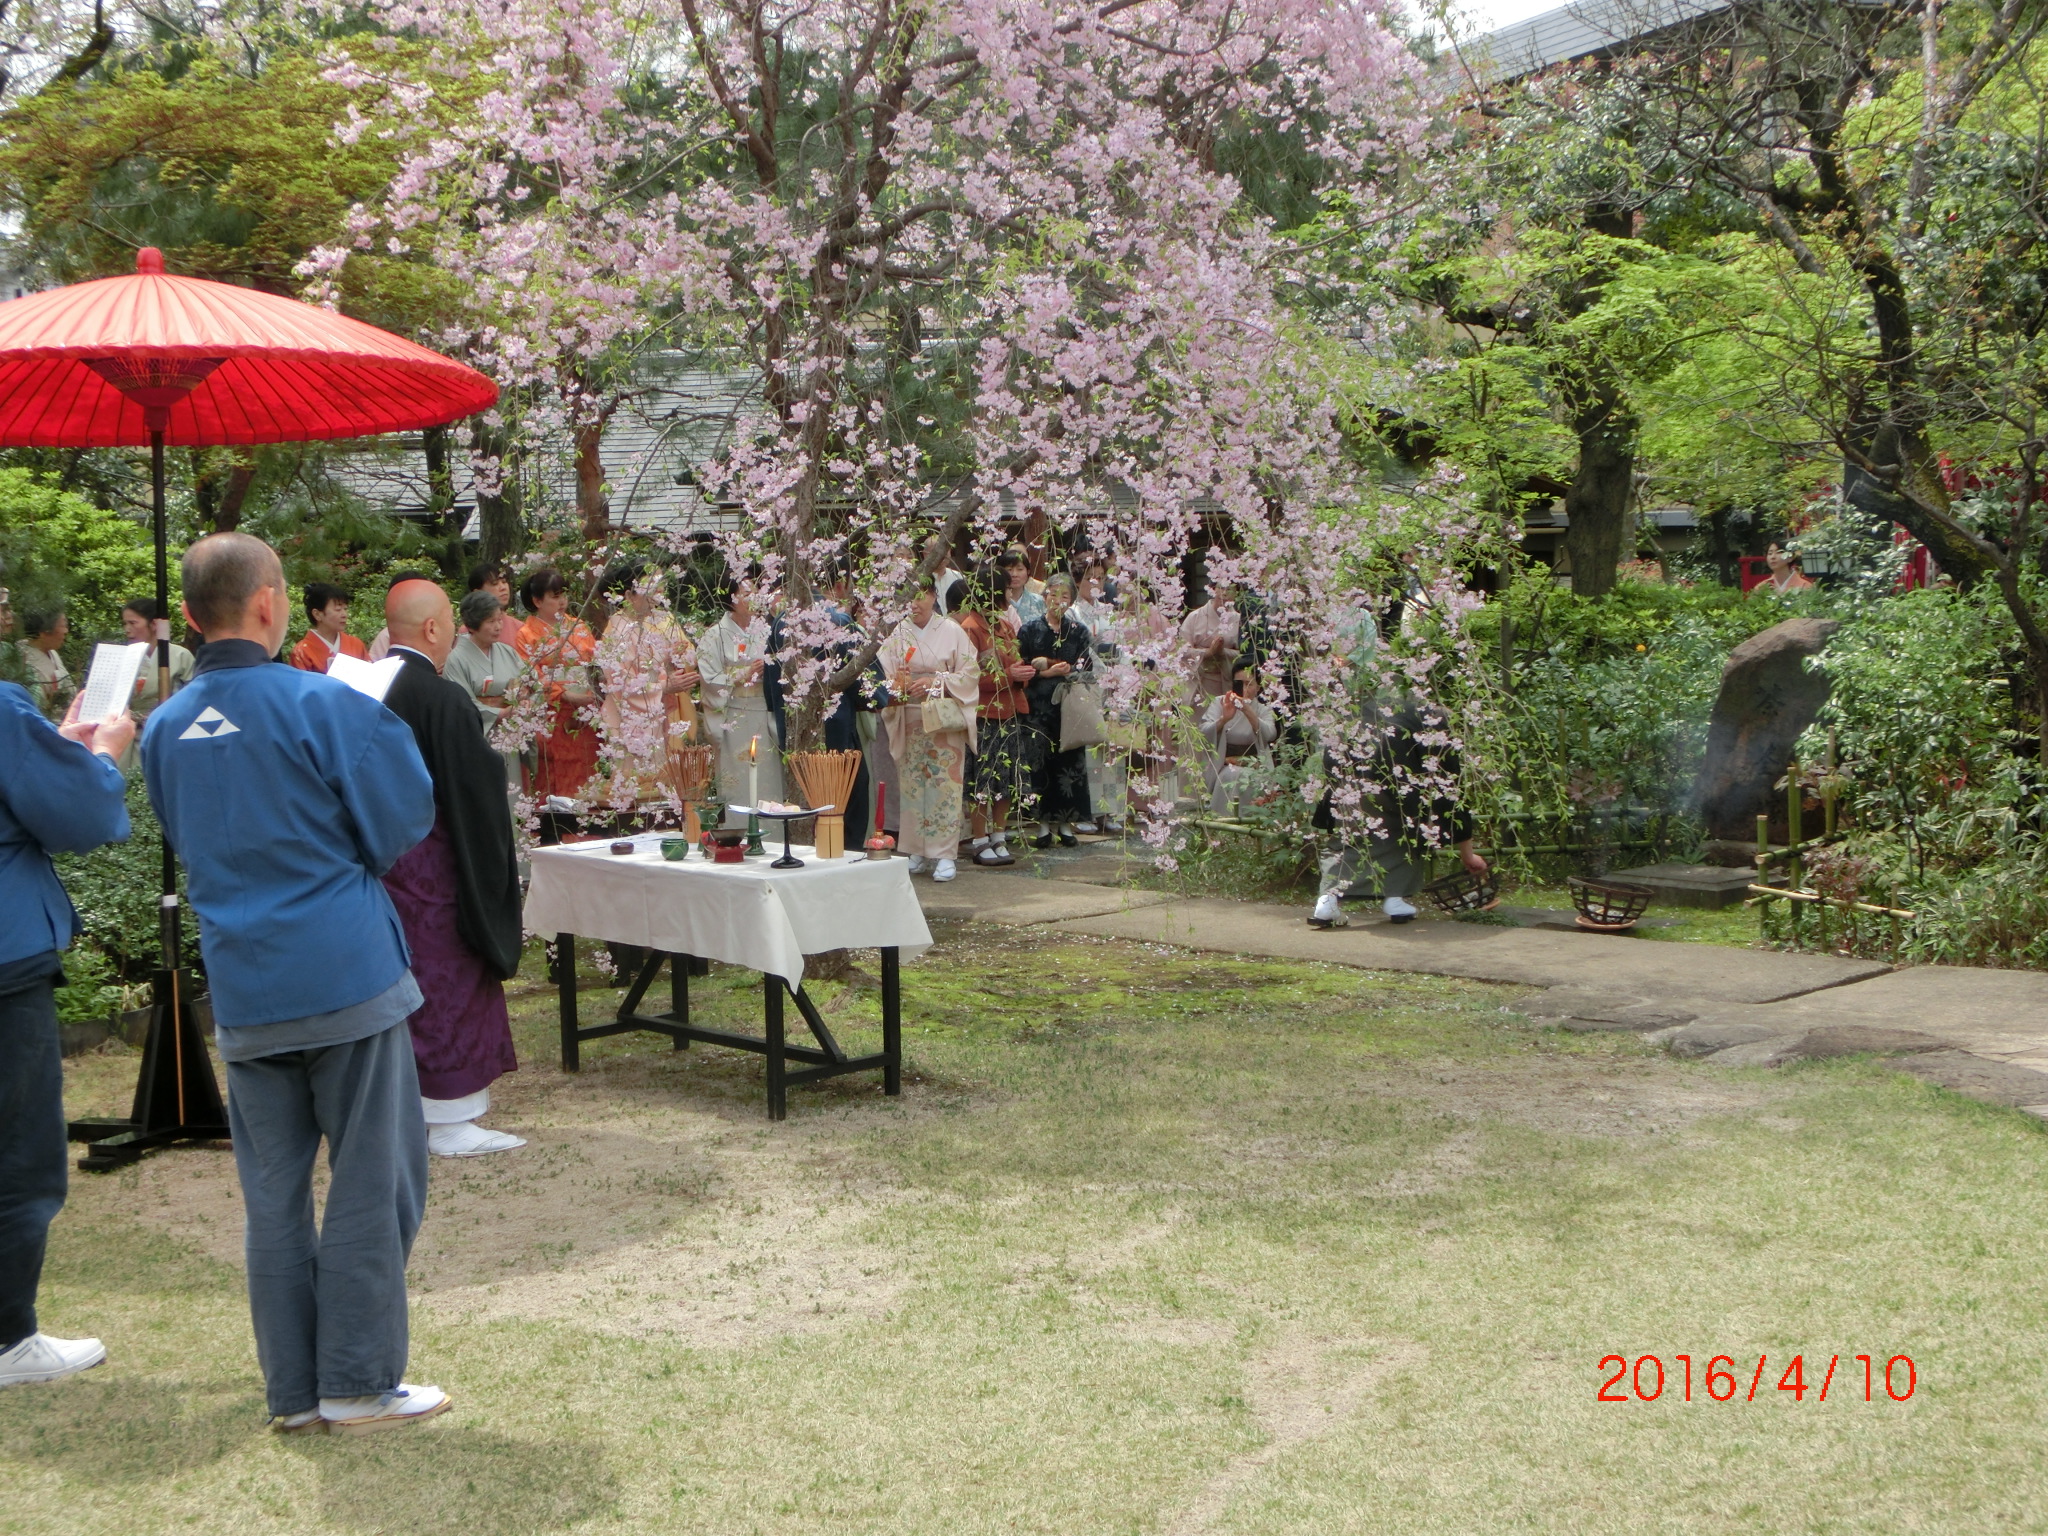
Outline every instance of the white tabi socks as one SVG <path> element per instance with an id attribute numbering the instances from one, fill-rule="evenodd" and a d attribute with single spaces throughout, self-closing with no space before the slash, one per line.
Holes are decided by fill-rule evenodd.
<path id="1" fill-rule="evenodd" d="M 422 1096 L 422 1109 L 428 1128 L 429 1151 L 434 1155 L 446 1157 L 469 1157 L 516 1149 L 527 1144 L 523 1138 L 485 1128 L 474 1122 L 489 1109 L 489 1090 L 485 1088 L 457 1099 L 441 1100 Z"/>

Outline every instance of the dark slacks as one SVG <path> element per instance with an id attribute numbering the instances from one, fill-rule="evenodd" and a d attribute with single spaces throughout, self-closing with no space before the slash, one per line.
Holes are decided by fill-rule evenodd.
<path id="1" fill-rule="evenodd" d="M 10 1348 L 38 1331 L 35 1302 L 45 1254 L 48 1227 L 64 1203 L 67 1189 L 67 1157 L 59 1034 L 53 992 L 59 973 L 59 956 L 54 952 L 33 961 L 12 963 L 5 968 L 5 990 L 0 992 L 0 1350 Z M 35 980 L 21 979 L 39 969 L 43 973 Z"/>
<path id="2" fill-rule="evenodd" d="M 281 1416 L 313 1408 L 319 1398 L 367 1396 L 400 1384 L 409 1348 L 405 1265 L 424 1211 L 428 1179 L 426 1137 L 409 1027 L 402 1022 L 362 1041 L 227 1063 L 230 1123 L 245 1207 L 247 1276 L 253 1324 L 270 1414 Z M 311 1184 L 314 1161 L 323 1135 L 328 1143 L 330 1182 L 322 1221 L 316 1234 Z"/>

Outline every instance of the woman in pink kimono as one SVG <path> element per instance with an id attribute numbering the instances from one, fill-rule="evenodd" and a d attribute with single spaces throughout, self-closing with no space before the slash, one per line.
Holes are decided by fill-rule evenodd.
<path id="1" fill-rule="evenodd" d="M 620 605 L 597 644 L 596 661 L 606 690 L 602 710 L 603 735 L 613 768 L 611 801 L 620 808 L 655 805 L 675 796 L 674 752 L 696 742 L 696 710 L 691 694 L 700 682 L 695 649 L 675 617 L 659 604 L 643 570 L 628 569 L 609 585 Z"/>
<path id="2" fill-rule="evenodd" d="M 975 720 L 979 697 L 979 657 L 971 640 L 956 622 L 937 612 L 933 581 L 926 577 L 913 600 L 911 612 L 890 635 L 878 654 L 893 700 L 884 713 L 883 726 L 896 763 L 900 819 L 898 849 L 910 856 L 913 875 L 931 867 L 935 881 L 955 879 L 955 858 L 962 831 L 966 755 L 975 745 Z M 926 701 L 950 700 L 957 708 L 950 712 L 961 722 L 958 728 L 926 730 Z"/>

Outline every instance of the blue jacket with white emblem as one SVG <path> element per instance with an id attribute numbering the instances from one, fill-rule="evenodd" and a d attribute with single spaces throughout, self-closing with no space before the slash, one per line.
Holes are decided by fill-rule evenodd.
<path id="1" fill-rule="evenodd" d="M 228 1028 L 298 1019 L 367 1002 L 397 983 L 411 962 L 405 936 L 380 877 L 431 830 L 435 814 L 432 784 L 409 727 L 378 702 L 325 675 L 274 664 L 254 641 L 220 640 L 202 649 L 191 683 L 152 712 L 143 735 L 142 760 L 150 797 L 187 871 L 187 892 L 197 913 L 215 1023 Z"/>
<path id="2" fill-rule="evenodd" d="M 84 852 L 102 844 L 126 840 L 130 832 L 122 776 L 112 762 L 61 736 L 19 685 L 0 683 L 0 810 L 0 966 L 67 948 L 79 929 L 79 920 L 51 865 L 51 853 Z"/>

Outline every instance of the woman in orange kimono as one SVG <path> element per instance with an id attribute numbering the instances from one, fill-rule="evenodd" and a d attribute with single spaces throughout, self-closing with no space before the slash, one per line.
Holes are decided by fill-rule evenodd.
<path id="1" fill-rule="evenodd" d="M 532 615 L 517 631 L 511 643 L 528 666 L 530 678 L 542 688 L 548 711 L 549 733 L 534 740 L 535 766 L 528 780 L 528 794 L 542 803 L 549 794 L 576 798 L 596 771 L 599 755 L 599 729 L 588 716 L 596 700 L 592 671 L 597 642 L 589 627 L 568 613 L 567 583 L 558 570 L 543 568 L 529 575 L 521 587 L 521 599 Z"/>

